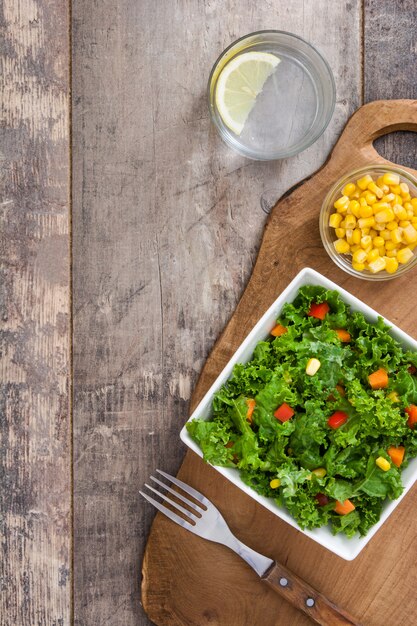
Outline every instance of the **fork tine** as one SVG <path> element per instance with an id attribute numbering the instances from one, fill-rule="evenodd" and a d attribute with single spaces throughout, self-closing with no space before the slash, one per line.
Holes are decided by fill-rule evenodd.
<path id="1" fill-rule="evenodd" d="M 156 494 L 163 500 L 168 502 L 175 508 L 180 511 L 188 517 L 194 514 L 193 512 L 187 509 L 186 509 L 172 499 L 167 495 L 161 492 L 149 485 L 145 483 L 145 486 Z"/>
<path id="2" fill-rule="evenodd" d="M 193 525 L 185 520 L 181 517 L 176 514 L 159 502 L 147 494 L 141 491 L 138 492 L 149 502 L 155 506 L 158 510 L 164 514 L 173 521 L 179 525 L 189 530 L 193 529 Z"/>
<path id="3" fill-rule="evenodd" d="M 187 493 L 188 493 L 198 501 L 204 504 L 207 508 L 213 505 L 205 496 L 182 481 L 177 478 L 172 476 L 165 472 L 161 470 L 157 469 L 156 471 L 176 485 L 183 489 Z"/>
<path id="4" fill-rule="evenodd" d="M 189 506 L 198 512 L 201 512 L 205 510 L 192 502 L 191 501 L 191 500 L 187 498 L 177 491 L 176 491 L 170 487 L 165 483 L 164 483 L 156 478 L 157 477 L 150 476 L 150 479 L 158 484 L 171 493 L 175 495 L 175 497 L 183 501 L 184 502 Z"/>

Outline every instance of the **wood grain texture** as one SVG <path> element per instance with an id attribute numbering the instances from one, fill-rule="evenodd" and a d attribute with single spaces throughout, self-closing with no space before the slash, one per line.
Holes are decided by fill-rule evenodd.
<path id="1" fill-rule="evenodd" d="M 177 435 L 188 414 L 190 395 L 206 357 L 236 305 L 253 267 L 266 217 L 259 202 L 262 194 L 268 211 L 280 194 L 321 165 L 349 115 L 360 104 L 360 3 L 303 2 L 295 0 L 287 6 L 278 0 L 255 4 L 250 1 L 99 1 L 73 0 L 74 175 L 74 388 L 75 516 L 75 615 L 77 625 L 112 623 L 125 626 L 149 623 L 140 608 L 140 570 L 143 547 L 155 512 L 138 498 L 138 489 L 157 466 L 175 473 L 185 451 Z M 242 34 L 265 27 L 293 31 L 314 42 L 331 62 L 338 86 L 337 107 L 330 127 L 313 147 L 290 161 L 263 163 L 248 161 L 226 149 L 210 124 L 206 102 L 206 84 L 211 66 L 224 47 Z"/>
<path id="2" fill-rule="evenodd" d="M 0 10 L 2 37 L 0 83 L 1 123 L 0 134 L 0 252 L 1 256 L 0 299 L 1 316 L 0 435 L 0 626 L 63 626 L 70 623 L 71 576 L 71 475 L 69 393 L 69 142 L 69 42 L 68 5 L 66 1 L 4 0 Z"/>
<path id="3" fill-rule="evenodd" d="M 394 2 L 374 0 L 364 0 L 364 92 L 365 102 L 388 98 L 402 98 L 417 99 L 416 39 L 415 32 L 417 21 L 417 5 L 415 0 L 398 0 Z M 413 133 L 402 132 L 394 135 L 389 135 L 376 142 L 376 148 L 385 157 L 399 164 L 415 168 L 417 164 L 417 138 Z"/>
<path id="4" fill-rule="evenodd" d="M 234 314 L 206 362 L 191 403 L 194 407 L 257 320 L 301 268 L 309 265 L 327 276 L 415 336 L 417 332 L 414 306 L 410 301 L 407 285 L 416 273 L 416 269 L 395 281 L 376 284 L 350 277 L 334 265 L 323 248 L 318 229 L 318 217 L 323 197 L 335 179 L 355 168 L 384 160 L 373 148 L 372 141 L 384 132 L 408 127 L 417 133 L 417 101 L 387 101 L 371 103 L 361 108 L 350 120 L 325 166 L 275 206 L 269 218 L 253 273 Z M 225 480 L 189 450 L 179 473 L 180 478 L 204 493 L 223 512 L 239 539 L 254 549 L 282 563 L 366 626 L 377 626 L 382 623 L 399 623 L 410 626 L 417 622 L 417 608 L 410 591 L 417 582 L 417 566 L 412 552 L 403 549 L 415 541 L 416 530 L 413 515 L 416 487 L 410 493 L 359 556 L 350 563 L 342 560 L 290 527 Z M 267 626 L 309 624 L 310 620 L 264 585 L 237 556 L 214 544 L 194 537 L 159 514 L 154 521 L 147 546 L 144 564 L 143 600 L 149 615 L 155 623 L 167 625 L 214 623 L 218 626 L 236 626 L 252 624 Z"/>

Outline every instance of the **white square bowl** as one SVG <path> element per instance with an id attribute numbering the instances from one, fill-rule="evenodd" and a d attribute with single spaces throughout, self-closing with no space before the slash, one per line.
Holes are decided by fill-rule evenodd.
<path id="1" fill-rule="evenodd" d="M 343 300 L 355 311 L 361 311 L 369 321 L 376 321 L 380 315 L 373 309 L 316 271 L 309 268 L 303 268 L 265 313 L 247 336 L 196 408 L 188 421 L 195 419 L 209 419 L 211 415 L 211 408 L 213 396 L 230 377 L 235 363 L 246 363 L 251 359 L 255 347 L 258 342 L 267 338 L 284 304 L 294 300 L 300 287 L 307 285 L 316 285 L 339 292 Z M 326 526 L 312 530 L 301 530 L 296 521 L 285 508 L 281 508 L 271 499 L 260 495 L 242 481 L 238 469 L 214 466 L 217 471 L 254 499 L 300 532 L 346 560 L 354 560 L 398 505 L 417 479 L 417 458 L 413 458 L 402 474 L 404 490 L 401 496 L 393 501 L 388 500 L 384 503 L 380 520 L 370 529 L 365 537 L 356 536 L 349 538 L 343 535 L 332 535 L 330 527 Z M 391 327 L 391 334 L 406 349 L 417 351 L 417 342 L 411 337 L 389 321 L 384 318 L 386 323 Z M 190 436 L 184 426 L 180 434 L 181 440 L 202 458 L 202 450 Z"/>

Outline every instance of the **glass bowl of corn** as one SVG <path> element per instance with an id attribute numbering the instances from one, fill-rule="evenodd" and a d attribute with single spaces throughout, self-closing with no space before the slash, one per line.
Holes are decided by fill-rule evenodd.
<path id="1" fill-rule="evenodd" d="M 417 179 L 406 170 L 395 166 L 375 165 L 358 169 L 346 175 L 335 183 L 324 200 L 320 215 L 320 233 L 324 247 L 334 262 L 341 268 L 350 274 L 359 278 L 369 280 L 386 280 L 400 276 L 414 267 L 417 263 Z"/>

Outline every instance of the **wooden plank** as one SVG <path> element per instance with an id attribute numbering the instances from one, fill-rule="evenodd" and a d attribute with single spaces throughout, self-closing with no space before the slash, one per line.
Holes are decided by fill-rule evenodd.
<path id="1" fill-rule="evenodd" d="M 1 125 L 0 157 L 1 195 L 0 205 L 1 295 L 0 479 L 0 622 L 1 626 L 66 625 L 70 623 L 71 603 L 71 470 L 69 392 L 70 349 L 69 258 L 69 36 L 68 3 L 64 0 L 5 0 L 1 9 L 2 40 L 0 81 Z"/>
<path id="2" fill-rule="evenodd" d="M 364 87 L 365 102 L 388 98 L 417 98 L 417 67 L 415 49 L 415 27 L 417 23 L 417 5 L 415 0 L 404 0 L 393 2 L 389 0 L 365 0 L 364 7 Z M 417 143 L 415 134 L 410 132 L 398 132 L 379 139 L 376 143 L 376 147 L 380 154 L 396 163 L 415 168 L 417 163 Z"/>
<path id="3" fill-rule="evenodd" d="M 75 481 L 75 614 L 77 623 L 115 623 L 125 626 L 149 623 L 141 611 L 138 585 L 143 548 L 154 513 L 138 499 L 138 489 L 157 466 L 175 473 L 185 451 L 177 435 L 188 413 L 190 395 L 208 353 L 236 305 L 254 263 L 266 217 L 259 201 L 263 195 L 269 208 L 285 190 L 321 165 L 349 115 L 360 103 L 360 3 L 294 2 L 285 7 L 277 0 L 255 5 L 249 0 L 240 1 L 237 11 L 234 3 L 181 0 L 163 2 L 126 0 L 116 3 L 93 3 L 74 0 L 74 119 L 74 364 L 75 386 L 74 423 Z M 209 123 L 205 94 L 209 69 L 223 48 L 242 34 L 266 27 L 293 31 L 315 43 L 330 61 L 336 78 L 338 93 L 336 111 L 329 129 L 311 149 L 291 160 L 266 164 L 245 160 L 224 146 Z"/>

